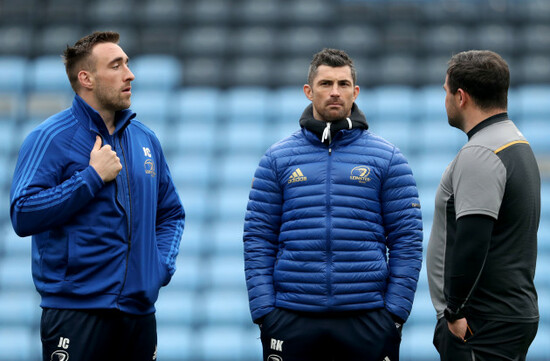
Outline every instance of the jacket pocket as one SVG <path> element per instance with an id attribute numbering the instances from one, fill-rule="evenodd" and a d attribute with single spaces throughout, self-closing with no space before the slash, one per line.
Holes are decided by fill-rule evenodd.
<path id="1" fill-rule="evenodd" d="M 163 286 L 165 286 L 170 282 L 171 278 L 171 276 L 168 269 L 166 264 L 162 261 L 162 256 L 161 258 L 160 252 L 157 251 L 158 258 L 159 278 L 160 283 L 159 284 L 159 288 Z"/>
<path id="2" fill-rule="evenodd" d="M 67 243 L 67 266 L 65 274 L 65 280 L 73 282 L 80 281 L 84 274 L 89 272 L 91 262 L 95 268 L 103 266 L 99 262 L 99 260 L 92 261 L 94 258 L 87 252 L 91 246 L 85 243 L 89 241 L 83 240 L 75 232 L 71 232 L 66 235 Z"/>
<path id="3" fill-rule="evenodd" d="M 77 245 L 75 244 L 76 240 L 72 234 L 68 234 L 66 238 L 67 238 L 67 266 L 65 274 L 65 280 L 71 280 L 75 278 L 75 275 L 78 271 Z"/>
<path id="4" fill-rule="evenodd" d="M 167 267 L 162 260 L 162 257 L 159 251 L 157 249 L 157 263 L 155 264 L 151 263 L 147 268 L 150 269 L 149 277 L 151 281 L 149 282 L 139 282 L 139 285 L 136 285 L 137 289 L 139 290 L 137 296 L 139 298 L 143 297 L 146 303 L 154 304 L 158 298 L 160 288 L 168 284 L 171 280 L 171 276 L 168 271 Z"/>
<path id="5" fill-rule="evenodd" d="M 46 241 L 42 246 L 40 252 L 41 275 L 45 280 L 48 283 L 63 281 L 66 277 L 68 265 L 68 238 L 65 233 L 52 231 Z"/>
<path id="6" fill-rule="evenodd" d="M 390 312 L 385 308 L 384 308 L 380 310 L 382 311 L 381 312 L 384 316 L 388 325 L 386 329 L 396 338 L 399 339 L 403 338 L 397 327 L 395 322 L 392 317 Z"/>
<path id="7" fill-rule="evenodd" d="M 454 334 L 449 328 L 448 324 L 446 322 L 445 324 L 445 328 L 449 338 L 454 342 L 461 344 L 464 344 L 468 342 L 474 335 L 474 333 L 467 329 L 464 339 L 462 339 Z"/>

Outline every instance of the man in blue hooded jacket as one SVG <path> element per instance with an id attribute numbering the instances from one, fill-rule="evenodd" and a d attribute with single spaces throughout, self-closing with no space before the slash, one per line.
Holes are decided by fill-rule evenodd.
<path id="1" fill-rule="evenodd" d="M 264 360 L 305 361 L 309 360 L 344 361 L 395 361 L 399 360 L 400 331 L 411 310 L 422 259 L 422 227 L 420 206 L 415 182 L 406 160 L 396 147 L 369 131 L 364 115 L 354 102 L 359 93 L 353 62 L 345 52 L 334 49 L 324 49 L 313 57 L 304 91 L 311 104 L 305 109 L 300 120 L 301 130 L 271 146 L 261 160 L 255 174 L 248 204 L 244 228 L 244 247 L 245 269 L 252 320 L 260 325 Z"/>
<path id="2" fill-rule="evenodd" d="M 96 32 L 81 39 L 63 52 L 67 75 L 76 94 L 71 107 L 49 118 L 30 133 L 21 147 L 11 189 L 11 218 L 14 229 L 21 236 L 32 235 L 32 272 L 35 285 L 41 296 L 41 336 L 43 348 L 43 360 L 116 361 L 156 360 L 156 335 L 155 304 L 161 286 L 168 284 L 175 270 L 175 262 L 184 225 L 185 214 L 171 178 L 160 144 L 153 132 L 135 119 L 136 114 L 129 110 L 133 75 L 128 66 L 128 57 L 118 44 L 119 34 L 112 32 Z"/>

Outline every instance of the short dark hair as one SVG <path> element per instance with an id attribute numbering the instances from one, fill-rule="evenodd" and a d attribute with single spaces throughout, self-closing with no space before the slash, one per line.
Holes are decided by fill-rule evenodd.
<path id="1" fill-rule="evenodd" d="M 510 76 L 508 64 L 501 56 L 494 52 L 486 50 L 471 50 L 458 53 L 449 60 L 447 73 L 448 77 L 448 86 L 451 93 L 455 94 L 459 88 L 468 93 L 479 107 L 484 110 L 499 108 L 507 109 L 507 103 L 508 91 L 510 83 Z"/>
<path id="2" fill-rule="evenodd" d="M 69 79 L 71 86 L 75 92 L 79 89 L 78 74 L 81 69 L 84 68 L 91 71 L 95 71 L 95 64 L 89 61 L 94 46 L 100 43 L 113 43 L 118 44 L 120 36 L 117 32 L 106 31 L 102 32 L 95 32 L 80 39 L 72 47 L 67 45 L 67 47 L 62 55 L 67 75 Z"/>
<path id="3" fill-rule="evenodd" d="M 333 67 L 338 67 L 349 66 L 351 71 L 351 75 L 353 80 L 353 84 L 356 85 L 356 72 L 355 67 L 353 61 L 349 55 L 342 50 L 326 48 L 319 52 L 314 55 L 309 67 L 308 76 L 307 80 L 309 85 L 312 85 L 314 79 L 317 74 L 318 67 L 322 65 Z"/>

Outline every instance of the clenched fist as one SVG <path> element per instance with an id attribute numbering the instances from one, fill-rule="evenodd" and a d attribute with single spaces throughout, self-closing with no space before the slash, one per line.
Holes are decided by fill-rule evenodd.
<path id="1" fill-rule="evenodd" d="M 90 155 L 90 164 L 95 170 L 104 182 L 106 183 L 114 180 L 122 168 L 120 160 L 115 151 L 112 150 L 110 145 L 101 146 L 102 140 L 100 136 L 96 136 L 96 141 Z"/>

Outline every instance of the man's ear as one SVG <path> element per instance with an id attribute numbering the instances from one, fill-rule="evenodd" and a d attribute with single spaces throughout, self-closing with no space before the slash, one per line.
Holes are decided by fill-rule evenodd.
<path id="1" fill-rule="evenodd" d="M 81 70 L 78 74 L 78 80 L 80 84 L 81 87 L 87 89 L 92 89 L 94 83 L 92 74 L 90 72 L 83 70 Z"/>
<path id="2" fill-rule="evenodd" d="M 313 99 L 312 89 L 309 84 L 305 84 L 303 87 L 303 89 L 304 93 L 309 100 L 312 101 Z"/>
<path id="3" fill-rule="evenodd" d="M 458 88 L 456 94 L 458 96 L 459 104 L 460 107 L 464 107 L 470 100 L 469 94 L 462 89 L 460 88 Z"/>

